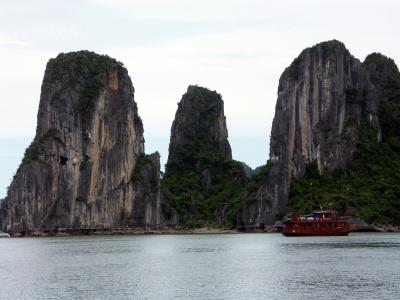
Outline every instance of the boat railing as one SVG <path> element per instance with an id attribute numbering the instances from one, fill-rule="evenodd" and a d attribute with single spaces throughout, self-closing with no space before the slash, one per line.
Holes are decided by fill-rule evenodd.
<path id="1" fill-rule="evenodd" d="M 324 218 L 312 216 L 298 216 L 294 217 L 286 217 L 284 221 L 285 222 L 300 222 L 298 221 L 305 222 L 314 222 L 329 221 L 331 222 L 336 221 L 334 222 L 343 221 L 348 221 L 349 217 L 348 216 L 338 217 L 337 216 L 333 217 L 324 217 Z"/>

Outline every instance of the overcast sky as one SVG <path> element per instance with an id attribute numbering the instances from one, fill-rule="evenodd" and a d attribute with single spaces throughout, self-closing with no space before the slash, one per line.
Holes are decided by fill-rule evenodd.
<path id="1" fill-rule="evenodd" d="M 225 103 L 225 112 L 234 159 L 243 161 L 253 167 L 264 164 L 268 158 L 269 138 L 276 100 L 277 87 L 280 74 L 303 49 L 325 40 L 337 39 L 345 43 L 352 54 L 362 61 L 368 53 L 378 51 L 400 62 L 400 1 L 337 0 L 331 1 L 310 1 L 212 0 L 145 0 L 141 1 L 121 0 L 80 0 L 74 1 L 34 0 L 0 0 L 0 167 L 0 197 L 5 195 L 7 187 L 21 160 L 24 150 L 34 137 L 41 82 L 47 60 L 59 53 L 86 49 L 111 56 L 123 62 L 129 72 L 136 90 L 135 96 L 144 124 L 147 154 L 158 150 L 162 156 L 162 164 L 166 163 L 170 129 L 179 100 L 189 84 L 197 84 L 215 90 L 221 94 Z"/>

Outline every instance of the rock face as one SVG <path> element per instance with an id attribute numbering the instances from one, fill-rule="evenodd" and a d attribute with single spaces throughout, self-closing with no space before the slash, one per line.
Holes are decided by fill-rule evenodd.
<path id="1" fill-rule="evenodd" d="M 177 223 L 185 225 L 194 226 L 228 223 L 237 218 L 233 211 L 233 199 L 234 187 L 246 181 L 246 176 L 240 163 L 233 161 L 229 142 L 223 103 L 221 96 L 217 92 L 196 86 L 190 86 L 178 104 L 178 108 L 172 126 L 168 161 L 166 167 L 166 172 L 162 182 L 165 202 L 164 206 L 166 214 L 170 220 L 170 224 Z"/>
<path id="2" fill-rule="evenodd" d="M 369 71 L 372 83 L 377 87 L 380 103 L 379 102 L 378 113 L 379 121 L 382 131 L 382 138 L 385 140 L 390 137 L 396 136 L 396 137 L 400 136 L 400 73 L 397 66 L 393 60 L 379 53 L 373 53 L 368 55 L 362 65 Z"/>
<path id="3" fill-rule="evenodd" d="M 363 122 L 368 122 L 372 125 L 379 128 L 377 115 L 378 99 L 376 90 L 370 79 L 369 74 L 361 62 L 352 56 L 342 43 L 333 40 L 305 49 L 283 73 L 279 82 L 276 110 L 271 133 L 270 148 L 270 159 L 268 171 L 265 175 L 263 183 L 256 193 L 256 201 L 250 204 L 246 204 L 240 216 L 241 223 L 246 227 L 259 227 L 273 222 L 281 210 L 286 207 L 292 177 L 298 177 L 304 174 L 306 165 L 316 161 L 320 173 L 340 169 L 344 170 L 351 159 L 361 135 L 360 126 Z M 375 138 L 380 139 L 379 135 Z"/>
<path id="4" fill-rule="evenodd" d="M 130 223 L 132 218 L 137 222 L 139 217 L 136 213 L 139 202 L 149 202 L 150 208 L 146 208 L 146 212 L 138 223 L 156 225 L 159 219 L 153 210 L 158 208 L 148 199 L 143 199 L 144 191 L 159 177 L 159 162 L 157 156 L 152 156 L 151 161 L 154 168 L 149 167 L 141 173 L 143 179 L 140 184 L 135 181 L 134 171 L 139 159 L 144 155 L 144 143 L 142 122 L 137 112 L 137 108 L 134 98 L 134 89 L 127 71 L 122 64 L 111 58 L 86 51 L 62 54 L 48 62 L 43 80 L 37 123 L 36 135 L 32 143 L 25 152 L 25 156 L 10 186 L 8 194 L 2 205 L 1 228 L 8 232 L 65 228 L 114 228 Z M 157 192 L 147 197 L 157 197 Z"/>
<path id="5" fill-rule="evenodd" d="M 363 63 L 363 65 L 367 70 L 370 76 L 372 82 L 377 86 L 382 85 L 386 83 L 386 87 L 388 85 L 387 81 L 398 81 L 399 71 L 397 66 L 394 61 L 394 60 L 382 54 L 378 53 L 373 53 L 368 55 Z"/>
<path id="6" fill-rule="evenodd" d="M 164 220 L 161 208 L 160 185 L 160 156 L 158 152 L 149 155 L 142 155 L 138 161 L 133 171 L 131 179 L 135 193 L 135 197 L 140 201 L 133 201 L 133 208 L 130 216 L 128 220 L 128 225 L 132 227 L 139 227 L 154 228 L 164 225 Z"/>
<path id="7" fill-rule="evenodd" d="M 224 159 L 232 159 L 231 148 L 228 139 L 228 134 L 224 112 L 224 105 L 221 96 L 215 92 L 209 90 L 198 86 L 189 86 L 186 94 L 184 94 L 178 106 L 174 121 L 172 125 L 168 161 L 168 168 L 174 168 L 173 163 L 176 159 L 180 160 L 185 153 L 192 152 L 200 153 L 213 152 L 218 154 Z"/>

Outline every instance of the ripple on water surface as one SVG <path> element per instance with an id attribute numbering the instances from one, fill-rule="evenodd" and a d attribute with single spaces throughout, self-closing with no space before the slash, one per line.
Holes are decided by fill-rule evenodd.
<path id="1" fill-rule="evenodd" d="M 400 234 L 359 234 L 343 237 L 315 237 L 287 238 L 277 234 L 175 235 L 125 236 L 100 236 L 6 239 L 0 240 L 0 280 L 1 284 L 0 299 L 303 299 L 312 298 L 335 299 L 400 299 Z"/>

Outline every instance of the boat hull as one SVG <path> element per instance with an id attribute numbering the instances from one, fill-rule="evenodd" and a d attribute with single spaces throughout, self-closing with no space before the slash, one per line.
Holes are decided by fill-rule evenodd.
<path id="1" fill-rule="evenodd" d="M 284 227 L 281 232 L 284 236 L 345 236 L 349 234 L 351 230 L 351 226 L 349 224 L 347 220 L 331 220 L 327 221 L 290 221 L 284 223 Z"/>
<path id="2" fill-rule="evenodd" d="M 347 236 L 349 233 L 349 231 L 343 232 L 285 232 L 284 230 L 280 232 L 287 237 L 296 237 L 315 236 Z"/>

